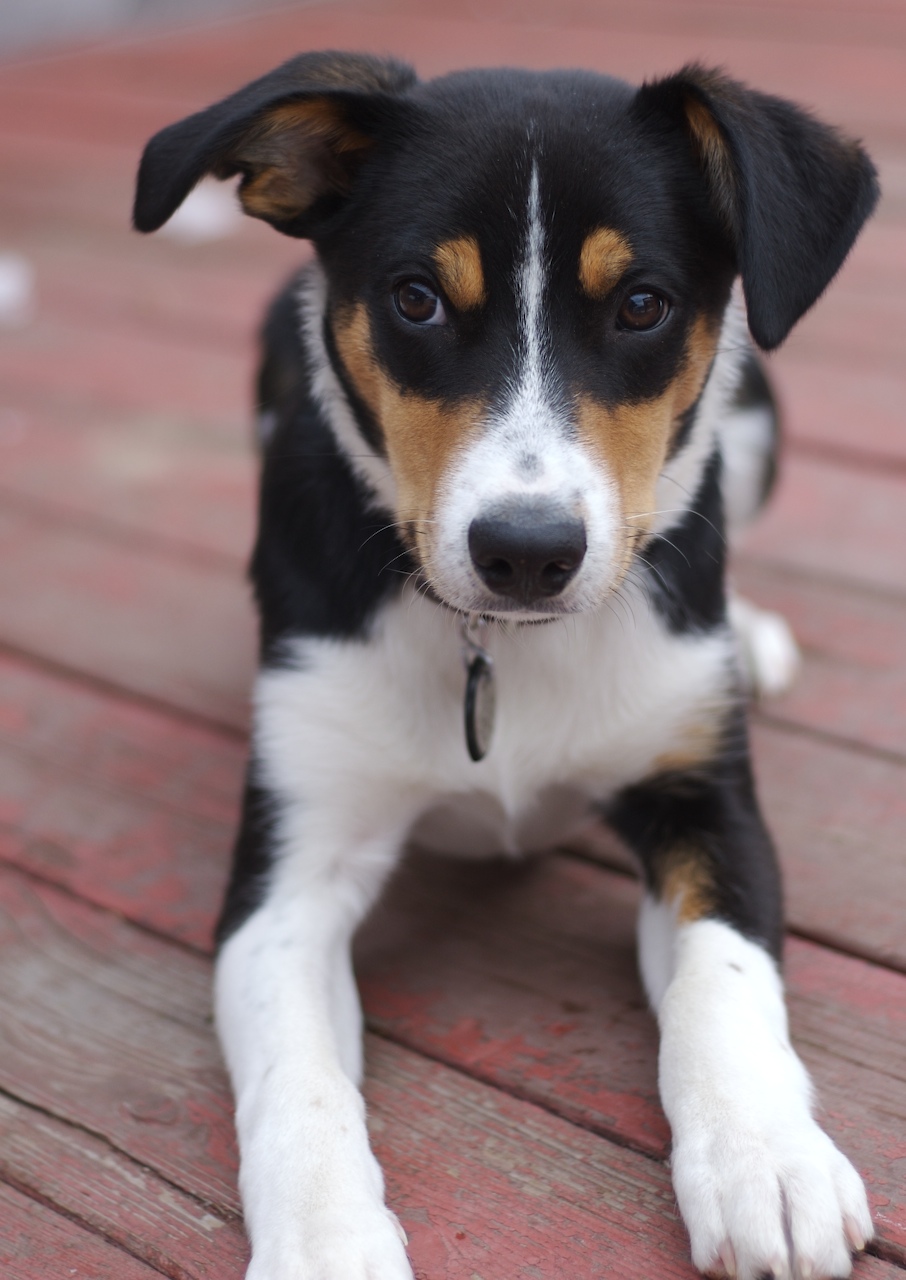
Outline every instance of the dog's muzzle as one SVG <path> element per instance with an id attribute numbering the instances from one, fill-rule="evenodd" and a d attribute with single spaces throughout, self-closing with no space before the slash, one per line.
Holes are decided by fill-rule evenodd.
<path id="1" fill-rule="evenodd" d="M 576 574 L 586 554 L 586 529 L 583 521 L 545 503 L 523 501 L 498 507 L 473 520 L 468 531 L 469 552 L 476 571 L 487 587 L 496 594 L 524 605 L 558 596 Z"/>

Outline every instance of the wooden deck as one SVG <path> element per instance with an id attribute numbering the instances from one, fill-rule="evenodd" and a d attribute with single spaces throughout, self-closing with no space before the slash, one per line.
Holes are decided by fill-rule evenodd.
<path id="1" fill-rule="evenodd" d="M 745 591 L 791 618 L 808 656 L 796 692 L 755 715 L 756 757 L 764 803 L 786 865 L 791 933 L 787 965 L 794 1038 L 817 1082 L 826 1125 L 867 1177 L 879 1238 L 855 1269 L 860 1280 L 906 1280 L 906 112 L 906 11 L 899 0 L 449 0 L 435 9 L 418 0 L 362 0 L 357 5 L 319 4 L 172 36 L 113 43 L 5 68 L 0 76 L 0 251 L 22 252 L 37 269 L 37 312 L 30 324 L 0 334 L 0 1272 L 10 1280 L 241 1277 L 244 1259 L 229 1092 L 210 1024 L 210 936 L 237 812 L 253 655 L 253 621 L 242 570 L 251 539 L 254 474 L 248 412 L 254 329 L 264 301 L 305 249 L 252 222 L 228 238 L 193 247 L 131 235 L 127 219 L 138 148 L 151 132 L 303 48 L 346 46 L 411 56 L 425 74 L 479 62 L 593 66 L 637 80 L 697 56 L 806 103 L 863 136 L 880 162 L 883 205 L 831 292 L 773 363 L 788 413 L 789 445 L 781 493 L 735 567 Z M 634 970 L 633 919 L 638 887 L 607 848 L 581 856 L 560 853 L 525 869 L 411 865 L 361 940 L 359 965 L 370 1026 L 367 1087 L 373 1136 L 420 1280 L 693 1276 L 664 1164 L 669 1134 L 656 1098 L 655 1031 Z"/>

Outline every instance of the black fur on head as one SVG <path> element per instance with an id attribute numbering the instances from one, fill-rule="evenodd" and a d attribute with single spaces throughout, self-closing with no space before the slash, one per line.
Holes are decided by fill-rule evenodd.
<path id="1" fill-rule="evenodd" d="M 209 108 L 161 130 L 146 146 L 139 169 L 132 222 L 139 231 L 150 232 L 162 227 L 202 177 L 209 174 L 223 180 L 241 173 L 240 198 L 246 212 L 270 222 L 285 234 L 307 238 L 349 190 L 357 166 L 372 147 L 376 134 L 394 114 L 394 99 L 417 81 L 413 71 L 400 62 L 338 52 L 303 53 Z"/>
<path id="2" fill-rule="evenodd" d="M 685 129 L 705 175 L 712 199 L 733 242 L 743 283 L 751 333 L 761 347 L 770 351 L 782 342 L 794 324 L 819 297 L 842 264 L 863 223 L 871 213 L 879 195 L 875 169 L 862 147 L 783 99 L 756 92 L 716 72 L 691 64 L 675 75 L 644 85 L 637 95 L 636 110 L 641 118 Z"/>

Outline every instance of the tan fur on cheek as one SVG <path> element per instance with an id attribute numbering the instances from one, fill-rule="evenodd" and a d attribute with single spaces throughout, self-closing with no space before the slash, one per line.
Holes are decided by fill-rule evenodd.
<path id="1" fill-rule="evenodd" d="M 398 487 L 397 515 L 409 530 L 423 563 L 430 564 L 435 513 L 440 489 L 456 458 L 477 429 L 485 414 L 484 406 L 474 401 L 447 402 L 428 399 L 398 387 L 379 363 L 374 353 L 368 315 L 362 303 L 331 318 L 336 346 L 351 381 L 381 427 L 389 462 Z"/>
<path id="2" fill-rule="evenodd" d="M 622 568 L 625 573 L 635 546 L 650 528 L 654 515 L 656 483 L 667 458 L 677 418 L 693 405 L 700 393 L 715 353 L 718 331 L 710 321 L 700 317 L 690 333 L 683 362 L 677 375 L 662 395 L 651 400 L 608 407 L 587 396 L 579 397 L 577 411 L 580 436 L 593 454 L 599 458 L 617 486 L 625 536 Z"/>
<path id="3" fill-rule="evenodd" d="M 606 227 L 599 227 L 587 236 L 582 246 L 579 259 L 579 281 L 586 294 L 597 301 L 605 298 L 617 284 L 632 262 L 633 254 L 630 245 L 623 235 L 614 229 Z"/>
<path id="4" fill-rule="evenodd" d="M 479 246 L 474 237 L 468 236 L 444 242 L 435 250 L 434 257 L 440 282 L 445 294 L 458 310 L 472 310 L 484 305 L 487 296 Z"/>

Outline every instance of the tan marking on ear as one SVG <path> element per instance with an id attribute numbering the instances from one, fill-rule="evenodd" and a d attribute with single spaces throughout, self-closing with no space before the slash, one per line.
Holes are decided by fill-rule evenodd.
<path id="1" fill-rule="evenodd" d="M 722 132 L 708 107 L 697 97 L 687 93 L 684 100 L 684 108 L 691 136 L 700 162 L 721 215 L 728 227 L 732 227 L 735 220 L 736 199 L 733 162 Z"/>
<path id="2" fill-rule="evenodd" d="M 599 227 L 587 236 L 581 248 L 579 259 L 579 281 L 586 294 L 593 299 L 600 300 L 607 296 L 617 284 L 633 260 L 632 249 L 624 236 L 613 228 Z"/>
<path id="3" fill-rule="evenodd" d="M 471 236 L 464 236 L 444 242 L 435 250 L 434 257 L 440 282 L 448 298 L 458 310 L 470 310 L 484 305 L 487 296 L 479 246 L 476 239 Z"/>
<path id="4" fill-rule="evenodd" d="M 269 221 L 286 222 L 302 214 L 321 196 L 331 191 L 344 194 L 351 185 L 351 166 L 372 144 L 371 140 L 347 123 L 340 105 L 325 97 L 281 104 L 259 118 L 230 154 L 225 168 L 232 173 L 237 167 L 245 174 L 238 193 L 245 212 Z"/>
<path id="5" fill-rule="evenodd" d="M 681 924 L 692 923 L 705 917 L 715 909 L 715 894 L 712 874 L 702 853 L 691 847 L 680 847 L 665 856 L 658 873 L 658 885 L 661 897 L 676 908 L 677 922 Z"/>
<path id="6" fill-rule="evenodd" d="M 337 351 L 360 397 L 373 413 L 381 429 L 389 461 L 398 487 L 397 516 L 410 531 L 423 564 L 430 570 L 436 505 L 444 478 L 459 453 L 484 419 L 486 406 L 472 399 L 450 402 L 428 399 L 398 387 L 379 363 L 373 348 L 368 314 L 364 304 L 359 303 L 331 317 Z"/>
<path id="7" fill-rule="evenodd" d="M 690 332 L 684 359 L 676 376 L 663 394 L 650 400 L 608 407 L 588 396 L 579 397 L 577 406 L 578 432 L 593 454 L 598 456 L 617 485 L 623 524 L 626 528 L 622 565 L 623 574 L 628 568 L 633 552 L 650 530 L 654 515 L 656 483 L 665 463 L 679 416 L 691 407 L 700 393 L 716 351 L 719 327 L 706 317 L 699 317 Z"/>

